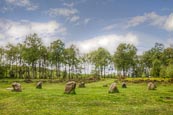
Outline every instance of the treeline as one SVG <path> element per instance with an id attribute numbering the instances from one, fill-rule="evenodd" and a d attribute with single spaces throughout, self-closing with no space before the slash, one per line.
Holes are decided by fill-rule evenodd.
<path id="1" fill-rule="evenodd" d="M 60 78 L 67 79 L 65 78 L 71 79 L 75 78 L 91 76 L 104 77 L 113 77 L 119 75 L 119 76 L 142 77 L 147 77 L 151 76 L 156 77 L 173 77 L 173 47 L 164 48 L 164 45 L 160 43 L 155 43 L 155 46 L 149 50 L 144 52 L 142 55 L 137 55 L 137 48 L 132 44 L 120 43 L 113 55 L 105 49 L 101 47 L 94 51 L 90 52 L 86 54 L 81 54 L 78 48 L 74 45 L 69 46 L 71 47 L 66 48 L 64 43 L 59 39 L 53 42 L 47 47 L 43 44 L 41 38 L 39 38 L 37 34 L 32 34 L 27 36 L 23 43 L 19 43 L 16 45 L 10 43 L 4 47 L 0 47 L 0 78 L 14 78 L 31 79 L 29 78 L 35 79 L 39 78 L 40 79 L 49 79 Z"/>

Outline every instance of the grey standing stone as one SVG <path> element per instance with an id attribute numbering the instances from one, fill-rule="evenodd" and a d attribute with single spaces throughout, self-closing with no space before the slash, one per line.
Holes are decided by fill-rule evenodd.
<path id="1" fill-rule="evenodd" d="M 109 91 L 107 92 L 112 93 L 119 93 L 118 87 L 117 87 L 116 83 L 112 83 L 110 86 Z"/>
<path id="2" fill-rule="evenodd" d="M 76 82 L 74 81 L 70 81 L 66 83 L 65 89 L 64 93 L 67 94 L 75 94 L 76 93 L 75 90 L 76 86 Z"/>
<path id="3" fill-rule="evenodd" d="M 37 89 L 42 89 L 42 81 L 39 81 L 36 86 Z"/>
<path id="4" fill-rule="evenodd" d="M 122 88 L 127 88 L 127 86 L 125 82 L 122 83 Z"/>
<path id="5" fill-rule="evenodd" d="M 103 84 L 103 87 L 108 87 L 108 84 Z"/>
<path id="6" fill-rule="evenodd" d="M 79 88 L 85 88 L 85 83 L 84 82 L 80 82 L 79 84 Z"/>
<path id="7" fill-rule="evenodd" d="M 12 83 L 13 90 L 11 91 L 20 92 L 22 91 L 21 84 L 19 83 L 13 82 L 15 83 Z"/>
<path id="8" fill-rule="evenodd" d="M 148 90 L 155 90 L 157 88 L 155 83 L 151 82 L 149 82 L 148 85 Z"/>

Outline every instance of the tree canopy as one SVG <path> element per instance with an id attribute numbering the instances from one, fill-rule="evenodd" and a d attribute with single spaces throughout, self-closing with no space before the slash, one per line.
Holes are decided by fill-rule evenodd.
<path id="1" fill-rule="evenodd" d="M 142 77 L 146 77 L 150 76 L 157 77 L 173 77 L 172 69 L 173 61 L 173 47 L 167 47 L 165 48 L 163 44 L 159 43 L 155 43 L 155 45 L 150 49 L 146 51 L 140 55 L 137 54 L 137 48 L 132 44 L 120 43 L 112 56 L 109 51 L 102 47 L 99 48 L 86 54 L 82 54 L 75 44 L 73 44 L 68 47 L 65 47 L 65 43 L 60 39 L 54 41 L 48 46 L 44 45 L 41 38 L 36 34 L 32 34 L 27 36 L 23 43 L 14 44 L 10 43 L 5 46 L 0 48 L 0 78 L 22 78 L 26 79 L 35 78 L 35 79 L 40 78 L 51 78 L 49 79 L 58 78 L 66 78 L 73 79 L 74 77 L 78 77 L 86 75 L 92 75 L 100 77 L 105 77 L 110 74 L 114 76 L 121 75 L 121 76 Z"/>

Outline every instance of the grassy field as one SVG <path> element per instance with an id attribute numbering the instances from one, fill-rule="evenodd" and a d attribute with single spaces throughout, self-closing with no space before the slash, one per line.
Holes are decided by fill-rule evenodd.
<path id="1" fill-rule="evenodd" d="M 158 84 L 157 90 L 149 91 L 148 92 L 146 83 L 141 83 L 135 84 L 131 83 L 127 84 L 128 88 L 124 89 L 121 88 L 121 84 L 119 82 L 118 85 L 120 93 L 112 94 L 108 94 L 108 87 L 101 87 L 106 83 L 110 84 L 115 80 L 111 79 L 106 79 L 108 80 L 103 80 L 98 82 L 86 84 L 86 88 L 76 88 L 76 94 L 71 95 L 63 94 L 64 90 L 64 83 L 43 83 L 43 89 L 35 89 L 35 83 L 31 83 L 29 84 L 25 83 L 21 83 L 23 90 L 22 92 L 11 92 L 5 88 L 11 87 L 11 82 L 5 83 L 1 81 L 0 84 L 0 115 L 173 115 L 173 84 L 165 84 L 167 83 Z"/>

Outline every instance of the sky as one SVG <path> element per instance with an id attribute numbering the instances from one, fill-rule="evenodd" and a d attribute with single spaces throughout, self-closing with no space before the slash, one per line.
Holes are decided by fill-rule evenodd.
<path id="1" fill-rule="evenodd" d="M 152 48 L 156 42 L 161 43 L 168 47 L 173 43 L 173 0 L 0 0 L 0 46 L 4 46 L 8 43 L 12 43 L 14 44 L 23 42 L 27 35 L 37 33 L 40 38 L 42 38 L 43 43 L 48 46 L 51 42 L 60 39 L 65 43 L 66 47 L 68 47 L 72 44 L 75 44 L 79 49 L 81 53 L 87 53 L 91 51 L 95 50 L 99 47 L 106 48 L 112 55 L 116 50 L 117 46 L 121 43 L 128 43 L 132 44 L 136 46 L 138 50 L 138 54 L 142 54 L 143 52 L 148 50 Z"/>

